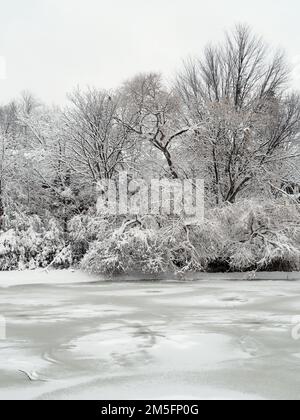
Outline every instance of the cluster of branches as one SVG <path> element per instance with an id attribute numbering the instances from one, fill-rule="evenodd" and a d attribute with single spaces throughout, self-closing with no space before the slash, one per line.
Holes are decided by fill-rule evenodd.
<path id="1" fill-rule="evenodd" d="M 121 170 L 126 170 L 134 177 L 160 177 L 181 178 L 200 177 L 205 179 L 208 202 L 213 206 L 228 202 L 233 203 L 240 197 L 256 195 L 285 193 L 288 184 L 300 185 L 299 168 L 300 96 L 289 88 L 289 70 L 282 53 L 272 53 L 262 39 L 253 34 L 250 28 L 240 25 L 227 35 L 222 45 L 208 46 L 200 57 L 187 61 L 174 82 L 166 85 L 159 74 L 140 74 L 113 91 L 91 88 L 84 91 L 78 89 L 69 95 L 69 105 L 63 109 L 47 107 L 25 92 L 20 99 L 0 108 L 0 230 L 3 226 L 7 207 L 13 206 L 30 214 L 53 215 L 63 222 L 65 230 L 70 217 L 88 211 L 95 203 L 94 189 L 99 181 L 116 177 Z"/>

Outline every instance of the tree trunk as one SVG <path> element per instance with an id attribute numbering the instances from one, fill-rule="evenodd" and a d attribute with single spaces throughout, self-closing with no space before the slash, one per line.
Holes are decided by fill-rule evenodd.
<path id="1" fill-rule="evenodd" d="M 176 171 L 173 164 L 172 158 L 170 152 L 166 149 L 164 149 L 163 152 L 168 164 L 171 174 L 173 179 L 179 179 L 179 176 Z"/>
<path id="2" fill-rule="evenodd" d="M 235 186 L 233 184 L 228 193 L 225 201 L 226 201 L 232 204 L 235 202 L 236 198 L 236 197 L 242 190 L 245 186 L 252 178 L 251 176 L 248 176 L 242 180 L 239 185 Z"/>

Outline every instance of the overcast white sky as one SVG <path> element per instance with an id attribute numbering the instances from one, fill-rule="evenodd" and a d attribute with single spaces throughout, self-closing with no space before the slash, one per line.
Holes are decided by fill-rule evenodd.
<path id="1" fill-rule="evenodd" d="M 238 22 L 247 22 L 269 42 L 286 50 L 295 67 L 294 76 L 294 86 L 300 89 L 300 0 L 118 0 L 0 0 L 0 56 L 4 57 L 7 64 L 7 76 L 5 80 L 0 80 L 0 104 L 17 95 L 24 89 L 30 90 L 43 100 L 50 102 L 62 103 L 67 92 L 77 85 L 92 85 L 105 88 L 115 87 L 122 81 L 138 72 L 147 71 L 160 71 L 167 75 L 172 75 L 176 68 L 180 67 L 182 59 L 190 55 L 199 54 L 207 42 L 221 39 L 224 29 L 228 29 Z M 4 61 L 0 59 L 0 79 Z"/>

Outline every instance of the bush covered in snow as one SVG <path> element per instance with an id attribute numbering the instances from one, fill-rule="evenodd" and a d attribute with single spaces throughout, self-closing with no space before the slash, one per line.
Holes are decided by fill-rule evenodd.
<path id="1" fill-rule="evenodd" d="M 299 205 L 283 199 L 259 201 L 253 199 L 231 204 L 227 204 L 207 211 L 205 223 L 198 225 L 187 226 L 180 218 L 174 219 L 163 217 L 157 218 L 150 216 L 130 221 L 100 218 L 90 214 L 74 216 L 69 223 L 67 235 L 59 223 L 51 218 L 46 224 L 37 216 L 28 216 L 15 211 L 6 216 L 0 236 L 0 270 L 11 270 L 34 269 L 40 267 L 50 267 L 62 268 L 80 264 L 83 269 L 91 272 L 104 274 L 153 273 L 173 272 L 182 274 L 193 271 L 232 271 L 277 270 L 282 271 L 300 270 L 300 242 Z"/>
<path id="2" fill-rule="evenodd" d="M 153 273 L 173 272 L 182 274 L 193 271 L 232 271 L 277 270 L 282 271 L 300 270 L 300 242 L 299 205 L 283 199 L 259 201 L 253 199 L 231 204 L 227 204 L 207 211 L 205 223 L 198 225 L 187 226 L 180 218 L 174 219 L 163 217 L 157 218 L 150 216 L 130 221 L 100 218 L 90 214 L 75 216 L 69 221 L 67 236 L 60 224 L 52 218 L 46 224 L 37 216 L 25 216 L 21 213 L 13 212 L 6 216 L 0 236 L 0 270 L 13 270 L 32 269 L 49 266 L 59 268 L 80 264 L 83 269 L 91 272 L 104 274 Z"/>
<path id="3" fill-rule="evenodd" d="M 198 226 L 187 226 L 180 220 L 166 220 L 158 226 L 145 226 L 143 220 L 124 223 L 121 227 L 112 232 L 108 230 L 94 241 L 82 262 L 82 268 L 95 273 L 116 274 L 137 272 L 150 273 L 172 272 L 181 273 L 192 271 L 212 271 L 289 270 L 300 270 L 300 243 L 299 206 L 281 201 L 267 201 L 263 203 L 253 200 L 228 205 L 209 211 L 205 223 Z"/>
<path id="4" fill-rule="evenodd" d="M 83 257 L 86 253 L 89 247 L 89 244 L 101 236 L 103 231 L 108 228 L 108 222 L 102 219 L 98 219 L 89 215 L 79 215 L 72 218 L 68 225 L 69 239 L 73 257 L 73 262 L 76 263 L 80 262 Z"/>
<path id="5" fill-rule="evenodd" d="M 100 274 L 149 273 L 158 273 L 169 272 L 184 273 L 190 271 L 205 271 L 208 267 L 219 255 L 222 239 L 215 227 L 208 222 L 202 226 L 188 227 L 180 219 L 168 223 L 157 229 L 146 227 L 141 223 L 126 223 L 115 231 L 95 241 L 82 261 L 82 266 L 85 270 Z"/>
<path id="6" fill-rule="evenodd" d="M 259 202 L 252 200 L 248 200 L 241 203 L 225 207 L 214 211 L 214 215 L 215 223 L 221 223 L 224 234 L 227 239 L 224 243 L 221 259 L 228 264 L 228 269 L 234 271 L 261 270 L 279 270 L 288 271 L 300 269 L 300 226 L 299 222 L 300 210 L 299 205 L 290 203 L 283 200 L 271 201 L 266 200 Z"/>
<path id="7" fill-rule="evenodd" d="M 46 267 L 49 265 L 56 267 L 66 267 L 70 266 L 72 262 L 72 258 L 70 250 L 65 244 L 63 233 L 56 221 L 52 219 L 45 225 L 38 216 L 27 217 L 18 213 L 14 213 L 5 219 L 6 230 L 0 232 L 0 270 L 11 270 L 34 269 L 40 267 Z"/>

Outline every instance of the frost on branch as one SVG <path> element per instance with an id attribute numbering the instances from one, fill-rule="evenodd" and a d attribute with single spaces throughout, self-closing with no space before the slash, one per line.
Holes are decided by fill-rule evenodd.
<path id="1" fill-rule="evenodd" d="M 72 261 L 71 254 L 65 246 L 62 232 L 57 223 L 51 219 L 45 226 L 37 216 L 29 217 L 16 213 L 6 218 L 5 223 L 8 230 L 0 232 L 0 270 L 14 270 L 33 269 L 41 267 L 46 267 L 51 264 L 55 267 L 67 267 L 71 265 Z"/>
<path id="2" fill-rule="evenodd" d="M 245 25 L 237 25 L 220 44 L 208 46 L 198 58 L 191 58 L 178 73 L 174 83 L 167 83 L 163 76 L 155 73 L 140 74 L 125 82 L 117 89 L 106 91 L 100 87 L 78 88 L 68 95 L 68 104 L 60 108 L 44 106 L 28 92 L 18 99 L 0 106 L 0 270 L 79 266 L 97 273 L 225 271 L 286 270 L 299 270 L 300 144 L 300 94 L 290 90 L 288 84 L 288 66 L 282 53 L 273 51 Z M 126 178 L 132 185 L 139 179 L 145 181 L 170 179 L 178 181 L 201 179 L 205 181 L 206 221 L 200 226 L 186 226 L 182 219 L 166 216 L 169 212 L 162 208 L 161 217 L 152 217 L 145 209 L 140 219 L 131 221 L 127 213 L 108 217 L 106 211 L 98 206 L 101 185 L 117 181 L 121 172 L 126 172 Z M 135 189 L 128 188 L 131 201 L 135 199 Z"/>
<path id="3" fill-rule="evenodd" d="M 143 223 L 127 222 L 116 230 L 98 238 L 91 246 L 83 260 L 82 267 L 86 270 L 101 274 L 159 273 L 166 272 L 183 274 L 188 272 L 211 271 L 287 270 L 300 270 L 300 239 L 299 212 L 297 205 L 291 204 L 287 205 L 285 201 L 267 201 L 263 203 L 253 200 L 247 200 L 233 205 L 229 204 L 209 212 L 203 225 L 187 227 L 180 219 L 176 220 L 165 219 L 159 223 L 160 228 L 156 229 L 146 228 Z"/>
<path id="4" fill-rule="evenodd" d="M 259 202 L 254 200 L 248 200 L 231 206 L 226 206 L 222 209 L 214 211 L 215 217 L 219 220 L 223 227 L 225 236 L 228 238 L 224 243 L 222 259 L 227 262 L 228 269 L 234 271 L 261 270 L 284 270 L 288 271 L 300 269 L 300 240 L 299 207 L 295 204 L 287 204 L 284 200 Z"/>
<path id="5" fill-rule="evenodd" d="M 161 229 L 151 229 L 144 227 L 142 223 L 137 226 L 134 222 L 132 227 L 128 223 L 122 226 L 110 235 L 95 241 L 82 262 L 82 268 L 97 273 L 119 274 L 124 273 L 153 273 L 172 272 L 183 273 L 189 271 L 202 271 L 206 269 L 210 261 L 217 256 L 219 238 L 217 232 L 213 231 L 214 227 L 209 224 L 190 229 L 180 220 L 172 221 L 165 219 Z"/>

